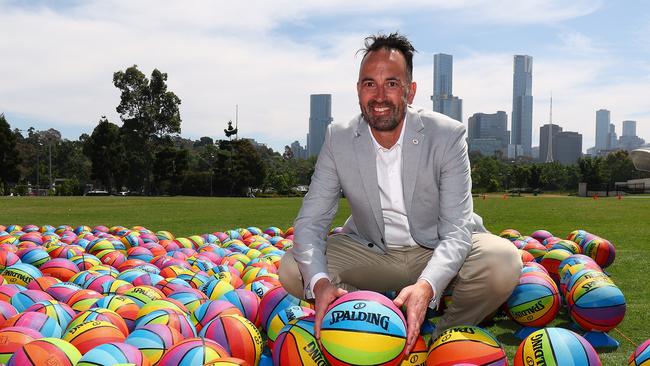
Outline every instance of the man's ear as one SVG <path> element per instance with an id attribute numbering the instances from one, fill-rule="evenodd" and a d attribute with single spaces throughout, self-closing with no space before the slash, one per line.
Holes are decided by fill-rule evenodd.
<path id="1" fill-rule="evenodd" d="M 413 101 L 416 94 L 417 87 L 417 83 L 413 81 L 413 82 L 410 83 L 410 85 L 407 97 L 407 102 L 408 104 L 412 104 Z"/>

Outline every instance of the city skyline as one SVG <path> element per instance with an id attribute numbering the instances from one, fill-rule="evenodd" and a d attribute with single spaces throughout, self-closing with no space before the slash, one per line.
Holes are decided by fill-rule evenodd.
<path id="1" fill-rule="evenodd" d="M 226 4 L 199 1 L 188 4 L 117 1 L 22 1 L 0 0 L 0 32 L 12 36 L 0 38 L 0 45 L 8 56 L 0 59 L 0 109 L 14 128 L 58 129 L 66 138 L 77 139 L 81 133 L 91 133 L 102 115 L 120 125 L 115 108 L 119 103 L 119 91 L 112 85 L 112 74 L 135 64 L 148 76 L 155 67 L 168 74 L 168 88 L 181 98 L 182 137 L 196 139 L 202 136 L 221 138 L 226 121 L 234 119 L 234 106 L 238 104 L 240 136 L 255 138 L 280 152 L 295 139 L 303 142 L 308 129 L 309 94 L 331 93 L 333 123 L 346 123 L 359 112 L 355 86 L 364 36 L 381 31 L 385 33 L 398 30 L 410 38 L 418 51 L 414 59 L 414 80 L 419 83 L 414 105 L 430 109 L 433 86 L 432 54 L 443 53 L 454 56 L 453 93 L 463 98 L 463 123 L 474 114 L 512 110 L 512 55 L 524 54 L 534 57 L 532 142 L 539 141 L 538 127 L 547 123 L 548 97 L 553 90 L 554 116 L 568 130 L 582 132 L 584 149 L 595 145 L 594 114 L 599 109 L 611 110 L 611 119 L 620 135 L 622 120 L 637 120 L 637 136 L 650 139 L 650 111 L 646 99 L 650 92 L 650 42 L 646 36 L 650 28 L 650 6 L 642 1 L 619 3 L 583 0 L 568 3 L 560 1 L 462 1 L 454 2 L 419 1 L 302 2 Z"/>

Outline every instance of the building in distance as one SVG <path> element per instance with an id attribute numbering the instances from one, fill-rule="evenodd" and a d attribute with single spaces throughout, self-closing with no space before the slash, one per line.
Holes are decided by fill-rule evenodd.
<path id="1" fill-rule="evenodd" d="M 433 102 L 433 110 L 446 115 L 458 121 L 462 122 L 462 100 L 453 94 L 453 56 L 444 53 L 434 54 L 434 91 L 431 99 Z"/>
<path id="2" fill-rule="evenodd" d="M 533 107 L 532 84 L 532 73 L 533 57 L 526 55 L 515 55 L 513 69 L 513 103 L 511 117 L 511 144 L 515 146 L 509 149 L 514 152 L 515 158 L 521 154 L 525 156 L 532 156 L 532 125 Z"/>
<path id="3" fill-rule="evenodd" d="M 310 97 L 310 106 L 309 129 L 307 144 L 308 154 L 309 157 L 318 155 L 324 142 L 326 132 L 329 125 L 333 120 L 331 112 L 331 94 L 312 94 Z"/>
<path id="4" fill-rule="evenodd" d="M 557 124 L 546 124 L 540 127 L 540 145 L 539 161 L 547 161 L 549 146 L 551 150 L 552 161 L 557 161 L 564 165 L 571 165 L 576 164 L 577 160 L 582 157 L 582 136 L 579 132 L 563 131 L 562 127 Z M 549 137 L 549 128 L 551 132 Z M 550 147 L 549 145 L 550 138 Z"/>
<path id="5" fill-rule="evenodd" d="M 507 114 L 503 111 L 498 111 L 492 114 L 482 113 L 476 113 L 469 118 L 468 123 L 468 148 L 470 152 L 474 151 L 479 152 L 483 155 L 488 156 L 506 156 L 508 152 L 508 148 L 510 137 L 510 131 L 507 130 Z"/>

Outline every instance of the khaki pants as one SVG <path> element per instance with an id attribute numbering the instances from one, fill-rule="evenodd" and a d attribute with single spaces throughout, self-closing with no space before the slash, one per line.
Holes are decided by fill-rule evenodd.
<path id="1" fill-rule="evenodd" d="M 452 302 L 435 326 L 434 337 L 449 327 L 459 325 L 475 325 L 483 320 L 505 302 L 517 284 L 522 265 L 519 253 L 510 241 L 488 233 L 477 233 L 472 236 L 473 247 L 457 275 L 451 282 L 445 292 L 452 292 Z M 329 276 L 334 284 L 349 291 L 360 289 L 382 292 L 397 291 L 416 282 L 429 260 L 433 251 L 426 248 L 418 247 L 390 250 L 385 254 L 379 254 L 368 250 L 345 235 L 335 235 L 328 238 L 326 252 Z M 282 285 L 291 294 L 300 298 L 304 297 L 303 279 L 290 250 L 283 256 L 279 272 Z"/>

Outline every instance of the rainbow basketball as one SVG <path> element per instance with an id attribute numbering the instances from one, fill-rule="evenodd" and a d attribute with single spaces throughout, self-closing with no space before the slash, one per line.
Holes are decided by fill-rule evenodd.
<path id="1" fill-rule="evenodd" d="M 237 366 L 239 365 L 244 366 L 251 365 L 248 363 L 244 360 L 238 358 L 230 357 L 224 357 L 212 362 L 206 363 L 202 366 Z"/>
<path id="2" fill-rule="evenodd" d="M 158 366 L 187 366 L 202 365 L 209 362 L 216 361 L 221 358 L 230 356 L 224 348 L 216 342 L 208 339 L 192 337 L 180 342 L 175 345 L 165 353 L 158 364 Z"/>
<path id="3" fill-rule="evenodd" d="M 149 324 L 161 324 L 170 326 L 177 330 L 185 337 L 196 337 L 197 334 L 196 329 L 187 315 L 181 313 L 171 309 L 157 309 L 141 317 L 136 320 L 136 328 Z"/>
<path id="4" fill-rule="evenodd" d="M 528 336 L 519 346 L 514 359 L 514 366 L 555 365 L 579 365 L 590 366 L 601 365 L 601 362 L 596 352 L 589 342 L 579 335 L 566 329 L 562 328 L 549 327 L 535 331 Z"/>
<path id="5" fill-rule="evenodd" d="M 258 312 L 260 303 L 260 299 L 254 292 L 243 289 L 235 289 L 222 295 L 220 299 L 225 300 L 233 304 L 240 310 L 244 317 L 251 321 L 256 326 L 260 326 L 260 321 L 258 316 Z"/>
<path id="6" fill-rule="evenodd" d="M 221 314 L 235 314 L 243 316 L 243 315 L 239 309 L 229 302 L 224 300 L 209 300 L 198 306 L 191 314 L 190 318 L 198 332 L 204 326 Z"/>
<path id="7" fill-rule="evenodd" d="M 457 326 L 448 329 L 443 332 L 434 340 L 429 348 L 426 364 L 428 366 L 457 365 L 483 365 L 498 366 L 507 365 L 507 358 L 505 353 L 498 341 L 487 331 L 475 326 Z"/>
<path id="8" fill-rule="evenodd" d="M 24 312 L 16 314 L 5 321 L 2 325 L 3 328 L 13 326 L 26 327 L 40 332 L 44 337 L 61 338 L 63 331 L 58 322 L 42 312 L 29 312 Z"/>
<path id="9" fill-rule="evenodd" d="M 630 356 L 628 362 L 628 366 L 646 366 L 650 365 L 650 339 L 648 339 L 636 348 L 636 349 Z"/>
<path id="10" fill-rule="evenodd" d="M 313 309 L 295 305 L 286 308 L 279 312 L 271 319 L 269 327 L 266 332 L 268 340 L 270 346 L 276 339 L 281 329 L 292 320 L 302 318 L 309 316 L 312 316 L 316 313 Z"/>
<path id="11" fill-rule="evenodd" d="M 580 282 L 573 288 L 567 297 L 567 302 L 570 316 L 581 328 L 590 331 L 598 331 L 607 332 L 614 328 L 623 320 L 626 310 L 626 303 L 624 295 L 619 288 L 608 280 L 601 278 L 595 278 Z"/>
<path id="12" fill-rule="evenodd" d="M 111 310 L 115 312 L 122 317 L 126 324 L 128 329 L 132 331 L 135 326 L 135 322 L 139 308 L 130 298 L 120 295 L 108 295 L 93 304 L 92 308 L 103 308 Z"/>
<path id="13" fill-rule="evenodd" d="M 7 366 L 41 366 L 46 365 L 69 366 L 75 366 L 81 357 L 81 354 L 73 345 L 66 341 L 58 338 L 42 338 L 30 342 L 24 345 L 13 354 L 7 363 Z"/>
<path id="14" fill-rule="evenodd" d="M 327 362 L 319 347 L 318 343 L 314 336 L 314 316 L 308 316 L 310 317 L 298 318 L 291 321 L 281 329 L 273 345 L 272 351 L 273 361 L 273 365 L 285 365 L 308 366 L 326 365 Z"/>
<path id="15" fill-rule="evenodd" d="M 70 278 L 79 272 L 79 268 L 71 261 L 67 259 L 61 258 L 54 258 L 41 265 L 39 269 L 44 276 L 51 276 L 59 279 L 62 281 L 69 281 Z"/>
<path id="16" fill-rule="evenodd" d="M 18 312 L 24 312 L 28 308 L 38 302 L 42 301 L 53 300 L 51 296 L 45 292 L 38 290 L 25 290 L 18 293 L 11 297 L 10 301 L 11 305 L 15 307 Z"/>
<path id="17" fill-rule="evenodd" d="M 330 305 L 324 317 L 321 329 L 321 341 L 323 353 L 331 365 L 397 365 L 401 362 L 402 354 L 406 344 L 406 321 L 400 310 L 386 297 L 375 292 L 367 291 L 356 291 L 341 296 Z"/>
<path id="18" fill-rule="evenodd" d="M 102 344 L 112 342 L 123 342 L 126 338 L 122 332 L 114 325 L 108 322 L 95 320 L 82 323 L 68 329 L 62 338 L 74 345 L 83 355 L 95 347 Z"/>
<path id="19" fill-rule="evenodd" d="M 560 309 L 561 301 L 557 286 L 550 277 L 540 272 L 534 272 L 521 275 L 519 282 L 506 302 L 505 308 L 508 315 L 514 321 L 523 326 L 540 327 L 544 326 L 554 319 Z"/>
<path id="20" fill-rule="evenodd" d="M 281 286 L 278 286 L 271 289 L 265 293 L 261 300 L 258 313 L 260 324 L 265 331 L 269 329 L 271 319 L 279 312 L 288 307 L 296 305 L 300 306 L 311 307 L 310 304 L 291 295 Z"/>
<path id="21" fill-rule="evenodd" d="M 22 286 L 26 286 L 28 284 L 33 280 L 42 276 L 42 275 L 38 268 L 30 264 L 26 263 L 17 263 L 11 266 L 6 267 L 2 273 L 2 275 L 8 284 L 17 284 Z M 45 254 L 49 260 L 47 253 Z"/>
<path id="22" fill-rule="evenodd" d="M 40 332 L 26 327 L 22 327 L 8 327 L 0 330 L 0 364 L 6 364 L 13 353 L 29 342 L 43 337 Z"/>
<path id="23" fill-rule="evenodd" d="M 540 263 L 548 272 L 551 278 L 558 284 L 560 280 L 559 275 L 559 266 L 562 261 L 566 259 L 574 253 L 572 253 L 563 249 L 554 249 L 547 252 L 541 259 Z"/>
<path id="24" fill-rule="evenodd" d="M 612 264 L 615 259 L 615 248 L 613 244 L 607 240 L 600 238 L 595 238 L 585 244 L 583 250 L 584 254 L 594 259 L 598 265 L 599 265 L 603 268 L 605 268 Z"/>
<path id="25" fill-rule="evenodd" d="M 124 319 L 116 312 L 105 308 L 91 308 L 81 312 L 74 316 L 67 326 L 67 330 L 73 328 L 82 323 L 90 321 L 106 321 L 116 326 L 126 338 L 129 334 L 129 329 Z"/>
<path id="26" fill-rule="evenodd" d="M 400 366 L 420 366 L 425 365 L 428 354 L 428 348 L 427 343 L 422 335 L 418 336 L 418 337 L 416 342 L 408 356 L 404 358 Z"/>
<path id="27" fill-rule="evenodd" d="M 76 314 L 67 304 L 54 300 L 44 300 L 36 303 L 27 308 L 25 311 L 29 311 L 40 312 L 45 314 L 59 323 L 61 329 L 65 329 L 69 323 Z"/>
<path id="28" fill-rule="evenodd" d="M 136 347 L 126 343 L 114 342 L 111 342 L 102 344 L 92 349 L 82 356 L 76 366 L 110 366 L 122 364 L 133 366 L 149 366 L 150 364 L 149 360 L 145 358 L 141 351 Z"/>
<path id="29" fill-rule="evenodd" d="M 220 315 L 203 327 L 199 335 L 215 341 L 223 346 L 231 356 L 243 359 L 252 365 L 257 365 L 262 354 L 263 346 L 263 342 L 261 334 L 254 324 L 246 318 L 239 315 Z"/>
<path id="30" fill-rule="evenodd" d="M 157 364 L 160 360 L 165 352 L 183 340 L 183 336 L 175 328 L 160 324 L 149 324 L 136 329 L 126 338 L 125 342 L 138 348 L 150 362 L 153 365 Z"/>

